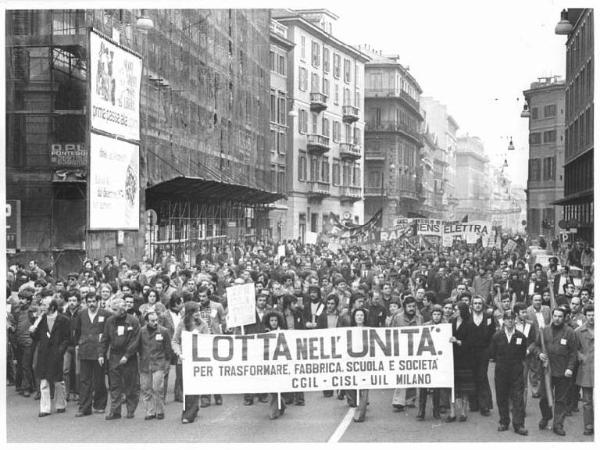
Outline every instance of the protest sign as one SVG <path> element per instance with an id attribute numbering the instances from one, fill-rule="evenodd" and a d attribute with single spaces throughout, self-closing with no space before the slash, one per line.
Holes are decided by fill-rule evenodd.
<path id="1" fill-rule="evenodd" d="M 453 235 L 448 233 L 449 234 L 443 234 L 442 237 L 442 243 L 443 247 L 452 247 L 453 243 L 454 237 Z"/>
<path id="2" fill-rule="evenodd" d="M 402 387 L 453 387 L 454 378 L 452 345 L 449 341 L 452 333 L 450 324 L 396 328 L 382 328 L 350 327 L 312 330 L 282 330 L 261 334 L 239 335 L 214 335 L 183 332 L 182 337 L 184 391 L 186 395 L 213 394 L 288 392 L 316 391 L 335 389 L 378 389 Z"/>
<path id="3" fill-rule="evenodd" d="M 317 241 L 318 234 L 315 232 L 307 231 L 306 234 L 306 244 L 309 244 L 316 245 Z"/>
<path id="4" fill-rule="evenodd" d="M 504 252 L 509 253 L 510 253 L 516 249 L 517 248 L 517 244 L 514 240 L 510 239 L 509 239 L 505 245 L 504 248 Z"/>
<path id="5" fill-rule="evenodd" d="M 244 325 L 255 323 L 256 319 L 255 314 L 255 287 L 254 283 L 247 283 L 249 284 L 237 285 L 226 288 L 228 310 L 227 321 L 227 326 L 231 328 Z"/>
<path id="6" fill-rule="evenodd" d="M 282 257 L 285 257 L 285 246 L 283 245 L 279 245 L 278 248 L 277 252 L 277 256 L 278 258 Z"/>

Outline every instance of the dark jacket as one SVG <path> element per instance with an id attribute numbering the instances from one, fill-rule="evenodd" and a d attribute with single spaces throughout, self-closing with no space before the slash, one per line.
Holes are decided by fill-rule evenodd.
<path id="1" fill-rule="evenodd" d="M 70 329 L 70 339 L 69 346 L 71 347 L 76 345 L 76 341 L 74 337 L 74 331 L 76 322 L 78 317 L 82 310 L 81 306 L 78 306 L 73 312 L 67 307 L 63 315 L 69 319 Z"/>
<path id="2" fill-rule="evenodd" d="M 105 325 L 100 342 L 101 344 L 98 356 L 105 356 L 110 348 L 109 367 L 116 367 L 119 363 L 120 359 L 124 356 L 129 360 L 136 356 L 139 330 L 139 321 L 131 315 L 127 314 L 121 317 L 113 315 L 107 319 Z"/>
<path id="3" fill-rule="evenodd" d="M 52 330 L 48 329 L 47 315 L 45 313 L 37 327 L 31 334 L 33 340 L 38 343 L 38 352 L 36 374 L 40 379 L 46 379 L 50 383 L 62 381 L 63 373 L 63 358 L 70 341 L 70 328 L 69 319 L 65 316 L 58 313 L 53 324 Z"/>
<path id="4" fill-rule="evenodd" d="M 565 324 L 561 326 L 557 327 L 552 325 L 548 326 L 541 330 L 536 339 L 535 354 L 537 358 L 542 351 L 541 338 L 543 334 L 547 354 L 550 361 L 550 366 L 552 377 L 564 377 L 564 373 L 568 368 L 573 372 L 577 361 L 577 350 L 578 342 L 574 330 Z"/>
<path id="5" fill-rule="evenodd" d="M 496 360 L 496 371 L 500 371 L 518 366 L 520 373 L 522 373 L 522 363 L 525 358 L 528 345 L 526 336 L 522 333 L 515 329 L 510 342 L 508 342 L 504 328 L 500 328 L 491 338 L 490 353 L 490 359 Z"/>
<path id="6" fill-rule="evenodd" d="M 306 323 L 314 321 L 313 320 L 313 316 L 311 307 L 311 303 L 310 299 L 305 299 L 304 303 L 303 316 L 306 326 Z M 319 305 L 322 305 L 322 311 L 324 312 L 326 308 L 325 304 L 321 301 L 319 301 Z M 318 314 L 315 318 L 315 322 L 316 322 L 318 318 Z"/>
<path id="7" fill-rule="evenodd" d="M 324 329 L 328 328 L 328 317 L 327 319 L 328 314 L 325 310 L 317 319 L 317 328 L 320 329 Z M 340 324 L 341 318 L 340 314 L 336 312 L 336 322 L 335 327 L 341 326 Z"/>
<path id="8" fill-rule="evenodd" d="M 78 316 L 74 324 L 73 337 L 76 343 L 79 347 L 78 355 L 81 360 L 96 360 L 100 352 L 100 341 L 106 322 L 111 315 L 109 312 L 103 309 L 99 309 L 92 323 L 87 310 L 82 311 Z"/>
<path id="9" fill-rule="evenodd" d="M 483 311 L 483 318 L 480 324 L 476 325 L 472 318 L 471 319 L 473 330 L 473 351 L 478 352 L 488 351 L 491 341 L 496 329 L 493 316 Z"/>
<path id="10" fill-rule="evenodd" d="M 15 342 L 21 345 L 32 345 L 32 338 L 29 331 L 30 326 L 35 322 L 33 314 L 29 307 L 25 305 L 17 311 L 12 312 L 11 316 L 12 316 L 11 324 L 13 328 Z"/>
<path id="11" fill-rule="evenodd" d="M 461 341 L 461 346 L 453 342 L 453 348 L 454 370 L 474 369 L 473 368 L 475 360 L 472 355 L 473 351 L 473 341 L 475 333 L 473 322 L 471 320 L 462 322 L 461 326 L 457 329 L 457 322 L 456 318 L 451 319 L 452 330 L 452 334 L 457 340 Z"/>
<path id="12" fill-rule="evenodd" d="M 146 326 L 142 327 L 138 335 L 139 367 L 140 372 L 147 372 L 159 370 L 168 370 L 170 365 L 171 355 L 172 351 L 171 344 L 171 338 L 166 328 L 159 325 L 154 329 L 149 328 L 147 324 Z"/>

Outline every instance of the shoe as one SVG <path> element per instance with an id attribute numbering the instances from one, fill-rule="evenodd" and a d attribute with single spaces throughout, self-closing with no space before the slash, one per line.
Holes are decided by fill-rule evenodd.
<path id="1" fill-rule="evenodd" d="M 210 406 L 210 401 L 206 400 L 201 400 L 200 408 L 201 406 L 201 408 L 205 408 Z"/>
<path id="2" fill-rule="evenodd" d="M 324 392 L 324 397 L 328 398 L 333 396 L 333 392 Z"/>
<path id="3" fill-rule="evenodd" d="M 41 417 L 39 418 L 48 416 L 52 413 L 41 413 L 41 411 L 38 415 L 38 417 Z"/>
<path id="4" fill-rule="evenodd" d="M 19 393 L 21 394 L 19 395 L 22 395 L 24 397 L 30 397 L 31 394 L 27 391 L 23 391 Z"/>
<path id="5" fill-rule="evenodd" d="M 366 420 L 363 418 L 353 418 L 353 421 L 358 423 L 363 422 Z"/>
<path id="6" fill-rule="evenodd" d="M 37 391 L 33 398 L 35 400 L 40 400 L 41 396 L 42 395 L 38 392 Z M 23 395 L 26 397 L 29 397 L 30 395 L 28 393 Z"/>
<path id="7" fill-rule="evenodd" d="M 576 407 L 572 409 L 571 412 L 576 413 L 580 412 L 579 408 L 577 407 Z"/>
<path id="8" fill-rule="evenodd" d="M 253 400 L 250 400 L 246 399 L 245 401 L 244 399 L 244 404 L 245 406 L 249 406 L 253 405 Z"/>
<path id="9" fill-rule="evenodd" d="M 400 412 L 405 410 L 405 407 L 402 405 L 392 405 L 395 411 L 396 411 Z"/>
<path id="10" fill-rule="evenodd" d="M 75 415 L 75 417 L 79 417 L 88 416 L 92 414 L 91 412 L 87 412 L 86 414 L 86 412 L 78 411 Z"/>
<path id="11" fill-rule="evenodd" d="M 345 398 L 345 394 L 343 392 L 339 392 L 337 396 L 338 401 L 339 400 L 343 400 Z"/>
<path id="12" fill-rule="evenodd" d="M 439 419 L 441 418 L 440 413 L 439 411 L 435 411 L 434 409 L 433 414 L 433 418 L 435 419 Z"/>
<path id="13" fill-rule="evenodd" d="M 465 422 L 467 421 L 467 417 L 464 415 L 460 415 L 458 420 L 460 421 L 458 422 Z"/>
<path id="14" fill-rule="evenodd" d="M 447 408 L 442 406 L 440 406 L 439 410 L 440 414 L 445 414 L 447 412 Z"/>
<path id="15" fill-rule="evenodd" d="M 268 403 L 269 399 L 268 401 L 268 396 L 259 396 L 258 398 L 259 402 L 264 403 Z"/>
<path id="16" fill-rule="evenodd" d="M 111 420 L 120 419 L 121 417 L 121 415 L 119 414 L 109 413 L 109 414 L 105 416 L 105 420 Z"/>
<path id="17" fill-rule="evenodd" d="M 189 419 L 185 418 L 182 419 L 182 424 L 188 424 L 190 423 Z"/>
<path id="18" fill-rule="evenodd" d="M 531 395 L 533 396 L 531 397 L 536 399 L 541 397 L 541 394 L 539 393 L 534 393 Z"/>
<path id="19" fill-rule="evenodd" d="M 351 408 L 355 408 L 357 406 L 356 403 L 352 402 L 348 402 L 348 406 Z"/>
<path id="20" fill-rule="evenodd" d="M 410 403 L 406 406 L 409 408 L 416 408 L 416 405 L 414 403 Z"/>
<path id="21" fill-rule="evenodd" d="M 56 409 L 56 413 L 65 413 L 66 411 L 66 409 L 64 408 L 59 408 L 61 409 Z"/>
<path id="22" fill-rule="evenodd" d="M 161 420 L 163 420 L 165 416 L 164 417 L 164 413 L 160 413 L 156 415 L 156 419 Z"/>
<path id="23" fill-rule="evenodd" d="M 585 435 L 592 435 L 594 434 L 594 430 L 592 429 L 585 429 L 583 433 Z"/>
<path id="24" fill-rule="evenodd" d="M 491 415 L 490 411 L 488 410 L 482 410 L 481 409 L 480 414 L 483 416 L 487 417 Z"/>
<path id="25" fill-rule="evenodd" d="M 456 421 L 456 416 L 449 416 L 447 417 L 446 417 L 445 421 L 446 423 L 450 423 Z"/>
<path id="26" fill-rule="evenodd" d="M 419 414 L 416 416 L 416 420 L 421 421 L 425 420 L 424 419 L 424 413 L 423 415 Z"/>
<path id="27" fill-rule="evenodd" d="M 128 412 L 126 416 L 126 418 L 130 419 L 135 417 L 134 412 Z"/>
<path id="28" fill-rule="evenodd" d="M 222 398 L 216 398 L 215 401 L 215 405 L 220 406 L 224 403 L 223 402 Z"/>
<path id="29" fill-rule="evenodd" d="M 176 398 L 175 397 L 174 401 L 179 403 L 183 403 L 183 398 L 178 398 L 180 397 Z"/>
<path id="30" fill-rule="evenodd" d="M 295 404 L 297 406 L 305 406 L 305 402 L 303 401 L 296 401 Z"/>
<path id="31" fill-rule="evenodd" d="M 93 409 L 93 413 L 98 414 L 103 414 L 105 413 L 105 409 Z"/>
<path id="32" fill-rule="evenodd" d="M 553 427 L 552 431 L 556 434 L 560 436 L 565 436 L 566 434 L 566 433 L 562 427 Z"/>
<path id="33" fill-rule="evenodd" d="M 515 432 L 516 433 L 523 436 L 527 436 L 528 434 L 528 430 L 523 427 L 520 427 L 514 430 Z"/>
<path id="34" fill-rule="evenodd" d="M 145 420 L 151 420 L 156 418 L 156 416 L 154 415 L 146 415 L 144 419 Z"/>
<path id="35" fill-rule="evenodd" d="M 538 425 L 539 429 L 542 430 L 547 429 L 548 422 L 549 421 L 545 419 L 541 419 Z"/>
<path id="36" fill-rule="evenodd" d="M 509 426 L 504 424 L 501 424 L 497 429 L 498 432 L 503 432 L 508 430 Z"/>

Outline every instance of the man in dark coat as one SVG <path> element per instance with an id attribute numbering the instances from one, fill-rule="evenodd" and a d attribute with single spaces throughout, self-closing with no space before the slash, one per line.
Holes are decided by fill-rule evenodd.
<path id="1" fill-rule="evenodd" d="M 80 384 L 79 409 L 75 417 L 86 416 L 92 414 L 92 407 L 94 412 L 100 414 L 104 413 L 107 402 L 107 389 L 105 383 L 105 375 L 104 368 L 98 363 L 98 356 L 100 349 L 100 338 L 106 322 L 111 315 L 108 311 L 98 308 L 100 297 L 90 291 L 86 296 L 85 301 L 88 307 L 78 315 L 73 328 L 73 338 L 77 346 L 80 365 Z"/>
<path id="2" fill-rule="evenodd" d="M 99 365 L 104 365 L 105 357 L 110 349 L 108 364 L 110 385 L 111 411 L 105 418 L 109 420 L 121 418 L 121 406 L 125 397 L 127 409 L 127 418 L 133 418 L 139 401 L 140 387 L 137 359 L 137 351 L 138 335 L 140 328 L 138 319 L 126 313 L 125 301 L 119 298 L 114 300 L 112 305 L 113 315 L 106 320 L 98 356 Z"/>
<path id="3" fill-rule="evenodd" d="M 54 384 L 54 399 L 57 413 L 64 413 L 66 409 L 65 387 L 63 379 L 63 358 L 70 340 L 70 328 L 69 319 L 58 313 L 58 303 L 49 296 L 42 298 L 41 307 L 43 312 L 30 329 L 33 340 L 38 344 L 37 372 L 40 379 L 40 408 L 39 417 L 50 416 L 52 404 L 50 388 Z"/>
<path id="4" fill-rule="evenodd" d="M 509 404 L 512 404 L 512 420 L 515 433 L 526 436 L 528 432 L 524 427 L 525 406 L 524 401 L 524 378 L 523 363 L 525 359 L 528 345 L 526 336 L 515 328 L 515 312 L 508 310 L 503 312 L 503 326 L 492 336 L 490 348 L 490 358 L 496 361 L 494 377 L 495 381 L 496 397 L 500 418 L 500 424 L 497 431 L 506 431 L 510 425 Z"/>
<path id="5" fill-rule="evenodd" d="M 484 310 L 484 299 L 480 296 L 475 296 L 472 300 L 472 317 L 474 337 L 473 341 L 472 354 L 474 365 L 474 370 L 475 392 L 469 395 L 470 411 L 478 411 L 485 416 L 489 416 L 492 405 L 492 397 L 488 377 L 489 356 L 488 352 L 491 339 L 495 331 L 495 326 L 493 317 Z"/>
<path id="6" fill-rule="evenodd" d="M 34 385 L 33 368 L 33 359 L 34 347 L 32 338 L 29 330 L 34 321 L 31 305 L 33 297 L 33 289 L 24 288 L 18 295 L 18 300 L 12 309 L 10 319 L 15 345 L 15 358 L 17 361 L 15 379 L 16 391 L 25 397 L 29 397 L 37 388 Z"/>
<path id="7" fill-rule="evenodd" d="M 67 402 L 71 399 L 77 401 L 79 396 L 79 364 L 75 350 L 76 342 L 73 337 L 74 326 L 81 309 L 81 297 L 79 291 L 75 290 L 71 290 L 66 294 L 67 300 L 67 304 L 63 314 L 69 319 L 70 325 L 70 341 L 64 356 L 63 367 L 63 376 L 65 384 L 66 396 Z"/>

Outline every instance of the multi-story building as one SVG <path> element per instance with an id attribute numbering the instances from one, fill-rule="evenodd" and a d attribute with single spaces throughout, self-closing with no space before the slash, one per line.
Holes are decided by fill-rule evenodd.
<path id="1" fill-rule="evenodd" d="M 549 242 L 559 231 L 558 221 L 562 218 L 562 207 L 553 203 L 563 197 L 564 183 L 564 131 L 565 109 L 565 82 L 556 76 L 539 78 L 536 82 L 531 83 L 530 88 L 523 92 L 528 106 L 529 128 L 529 165 L 527 185 L 527 229 L 529 234 L 535 237 L 544 234 Z"/>
<path id="2" fill-rule="evenodd" d="M 489 160 L 485 152 L 483 142 L 477 137 L 467 135 L 457 138 L 456 161 L 456 170 L 460 175 L 456 180 L 456 195 L 458 202 L 456 209 L 456 216 L 460 219 L 466 215 L 468 215 L 469 220 L 489 220 L 490 194 L 490 185 L 488 177 L 488 166 Z"/>
<path id="3" fill-rule="evenodd" d="M 580 238 L 592 243 L 594 238 L 594 203 L 593 199 L 594 181 L 594 32 L 593 8 L 584 9 L 570 8 L 561 14 L 561 21 L 554 32 L 567 35 L 566 49 L 565 136 L 564 197 L 556 203 L 564 207 L 564 219 L 568 227 L 577 229 L 576 238 Z"/>
<path id="4" fill-rule="evenodd" d="M 436 149 L 434 153 L 434 202 L 436 210 L 447 220 L 458 220 L 455 213 L 457 203 L 455 188 L 457 133 L 459 127 L 456 121 L 448 112 L 447 107 L 434 98 L 421 96 L 420 102 L 427 128 L 436 143 Z"/>
<path id="5" fill-rule="evenodd" d="M 419 151 L 423 145 L 421 133 L 423 118 L 420 111 L 419 99 L 422 91 L 418 83 L 405 66 L 401 64 L 397 55 L 386 56 L 361 46 L 364 51 L 368 51 L 372 60 L 365 65 L 365 215 L 369 217 L 376 213 L 379 209 L 383 209 L 383 227 L 390 226 L 397 216 L 412 217 L 420 216 L 421 202 L 418 176 L 420 161 Z"/>
<path id="6" fill-rule="evenodd" d="M 288 146 L 290 130 L 288 123 L 291 104 L 288 93 L 288 76 L 294 73 L 288 73 L 288 63 L 289 53 L 295 45 L 287 37 L 287 27 L 271 18 L 270 35 L 270 42 L 271 46 L 270 53 L 271 86 L 270 101 L 270 132 L 271 172 L 272 184 L 278 192 L 287 192 L 287 168 Z M 287 200 L 281 199 L 271 205 L 269 212 L 269 228 L 271 236 L 278 241 L 286 239 Z"/>
<path id="7" fill-rule="evenodd" d="M 325 231 L 329 225 L 329 215 L 334 214 L 346 221 L 362 223 L 364 217 L 362 184 L 363 174 L 363 134 L 364 130 L 363 109 L 364 64 L 369 60 L 367 56 L 353 47 L 342 42 L 332 34 L 333 24 L 338 17 L 326 9 L 288 10 L 273 10 L 273 19 L 287 27 L 287 37 L 294 45 L 288 56 L 288 92 L 294 105 L 294 120 L 290 121 L 287 160 L 287 199 L 286 236 L 305 239 L 307 231 L 318 233 Z"/>
<path id="8" fill-rule="evenodd" d="M 520 232 L 524 229 L 522 224 L 526 217 L 526 213 L 525 190 L 521 187 L 513 186 L 512 182 L 505 172 L 505 167 L 489 167 L 487 178 L 489 182 L 490 191 L 489 196 L 489 219 L 496 231 L 504 233 L 513 233 Z"/>
<path id="9" fill-rule="evenodd" d="M 266 211 L 261 206 L 279 199 L 270 177 L 269 124 L 269 84 L 270 14 L 268 10 L 221 9 L 217 10 L 109 10 L 13 10 L 6 13 L 7 93 L 6 146 L 7 200 L 20 202 L 21 242 L 10 262 L 38 259 L 42 266 L 54 267 L 57 275 L 79 268 L 84 257 L 100 258 L 109 253 L 134 261 L 168 251 L 180 260 L 194 261 L 197 254 L 232 238 L 254 235 L 266 226 Z M 139 149 L 139 185 L 128 186 L 139 193 L 139 226 L 129 230 L 89 229 L 90 204 L 88 197 L 90 149 L 90 103 L 89 76 L 90 61 L 98 64 L 104 78 L 111 79 L 111 59 L 120 47 L 134 51 L 141 59 L 141 74 L 131 73 L 131 88 L 139 87 L 139 139 L 134 143 Z M 90 26 L 104 36 L 101 54 L 92 55 L 88 38 Z M 110 81 L 102 88 L 111 99 Z"/>
<path id="10" fill-rule="evenodd" d="M 422 201 L 420 211 L 420 215 L 424 217 L 431 218 L 442 219 L 442 215 L 440 210 L 436 209 L 435 204 L 435 189 L 437 185 L 435 177 L 435 154 L 439 150 L 434 137 L 427 129 L 423 134 L 423 146 L 420 152 L 420 163 L 417 168 L 417 178 L 420 182 L 417 187 L 419 196 Z"/>

